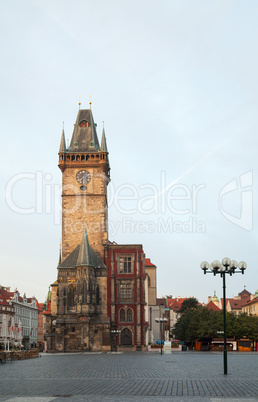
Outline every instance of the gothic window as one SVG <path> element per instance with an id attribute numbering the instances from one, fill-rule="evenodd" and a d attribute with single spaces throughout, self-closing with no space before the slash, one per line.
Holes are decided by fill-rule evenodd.
<path id="1" fill-rule="evenodd" d="M 79 125 L 81 128 L 88 127 L 89 127 L 89 122 L 85 120 L 81 121 Z"/>
<path id="2" fill-rule="evenodd" d="M 75 159 L 75 155 L 72 155 L 72 156 L 71 160 L 74 161 Z"/>
<path id="3" fill-rule="evenodd" d="M 87 286 L 86 282 L 83 282 L 82 291 L 82 303 L 85 304 L 87 303 Z"/>
<path id="4" fill-rule="evenodd" d="M 96 305 L 99 305 L 99 300 L 100 302 L 99 298 L 100 300 L 99 293 L 99 288 L 97 285 L 96 292 Z"/>
<path id="5" fill-rule="evenodd" d="M 125 310 L 123 308 L 120 310 L 120 314 L 119 321 L 121 322 L 125 322 Z"/>
<path id="6" fill-rule="evenodd" d="M 70 286 L 68 290 L 68 307 L 70 308 L 74 306 L 74 302 L 75 290 L 74 286 Z"/>
<path id="7" fill-rule="evenodd" d="M 127 312 L 127 321 L 130 322 L 132 321 L 132 309 L 128 309 Z"/>
<path id="8" fill-rule="evenodd" d="M 124 274 L 128 273 L 132 273 L 132 257 L 127 256 L 123 256 L 119 258 L 119 273 L 124 273 Z"/>
<path id="9" fill-rule="evenodd" d="M 90 280 L 89 285 L 89 291 L 90 299 L 90 303 L 92 303 L 92 283 Z"/>

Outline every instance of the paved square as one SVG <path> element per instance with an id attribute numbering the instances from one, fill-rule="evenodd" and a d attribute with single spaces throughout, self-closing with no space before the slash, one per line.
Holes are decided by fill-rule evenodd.
<path id="1" fill-rule="evenodd" d="M 258 399 L 258 353 L 228 353 L 228 376 L 223 376 L 223 354 L 214 352 L 175 352 L 170 355 L 161 355 L 157 353 L 145 352 L 130 352 L 121 354 L 102 353 L 98 354 L 83 353 L 75 354 L 43 354 L 41 358 L 6 363 L 0 365 L 0 401 L 19 402 L 40 401 L 44 402 L 53 401 L 57 402 L 69 399 L 77 401 L 126 401 L 159 400 L 188 401 L 192 400 L 211 401 L 253 401 Z"/>

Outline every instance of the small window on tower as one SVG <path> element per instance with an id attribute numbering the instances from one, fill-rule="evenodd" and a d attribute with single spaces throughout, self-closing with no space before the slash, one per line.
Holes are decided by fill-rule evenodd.
<path id="1" fill-rule="evenodd" d="M 85 120 L 81 121 L 79 125 L 81 128 L 88 127 L 89 127 L 89 122 Z"/>

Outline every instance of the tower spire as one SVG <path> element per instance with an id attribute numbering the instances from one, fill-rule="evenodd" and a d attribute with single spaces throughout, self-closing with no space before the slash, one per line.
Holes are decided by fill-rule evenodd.
<path id="1" fill-rule="evenodd" d="M 94 266 L 93 258 L 92 257 L 91 253 L 91 249 L 88 238 L 86 227 L 86 223 L 84 223 L 84 228 L 82 240 L 80 247 L 80 250 L 78 255 L 77 264 L 75 265 L 80 266 Z"/>
<path id="2" fill-rule="evenodd" d="M 67 152 L 66 151 L 65 135 L 64 132 L 64 123 L 63 121 L 63 126 L 61 140 L 60 144 L 59 153 Z"/>
<path id="3" fill-rule="evenodd" d="M 62 261 L 62 256 L 61 247 L 61 243 L 60 241 L 60 245 L 59 256 L 59 265 L 60 265 Z"/>
<path id="4" fill-rule="evenodd" d="M 103 126 L 102 137 L 101 144 L 101 148 L 100 150 L 104 152 L 108 152 L 107 147 L 105 132 L 104 125 L 104 120 L 103 122 Z"/>

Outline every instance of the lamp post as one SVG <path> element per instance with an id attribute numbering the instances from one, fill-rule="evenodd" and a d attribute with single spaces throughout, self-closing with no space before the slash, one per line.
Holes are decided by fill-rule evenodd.
<path id="1" fill-rule="evenodd" d="M 161 356 L 162 354 L 162 343 L 164 331 L 164 323 L 168 321 L 167 318 L 163 318 L 161 317 L 159 318 L 155 318 L 155 321 L 158 323 L 160 323 L 160 330 L 161 346 Z"/>
<path id="2" fill-rule="evenodd" d="M 116 341 L 115 345 L 116 349 L 115 351 L 117 352 L 117 337 L 121 332 L 121 330 L 119 330 L 113 329 L 112 331 L 111 329 L 111 334 L 114 334 L 115 336 L 115 341 Z"/>
<path id="3" fill-rule="evenodd" d="M 205 261 L 201 263 L 201 268 L 204 272 L 204 274 L 211 273 L 215 276 L 218 274 L 223 278 L 223 310 L 224 332 L 224 375 L 228 374 L 227 373 L 227 358 L 226 335 L 226 278 L 226 274 L 229 274 L 231 276 L 236 273 L 240 273 L 244 274 L 244 270 L 247 268 L 247 264 L 243 261 L 238 263 L 234 260 L 231 261 L 229 258 L 224 258 L 221 264 L 217 259 L 210 264 Z M 235 271 L 238 267 L 240 271 Z M 210 272 L 209 270 L 210 267 Z"/>

